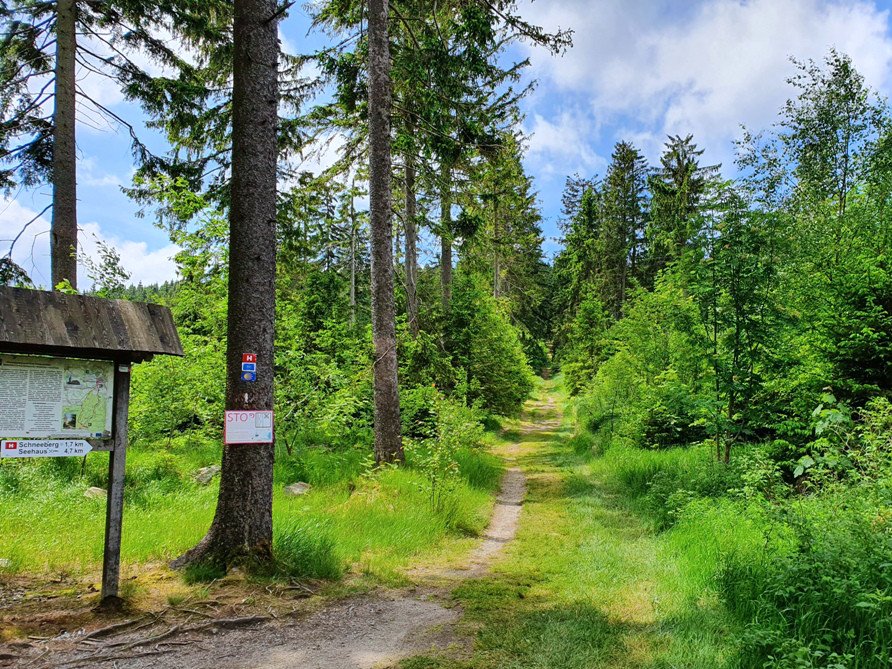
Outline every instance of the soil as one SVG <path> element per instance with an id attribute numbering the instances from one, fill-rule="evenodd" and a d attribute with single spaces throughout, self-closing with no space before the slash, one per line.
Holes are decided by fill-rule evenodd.
<path id="1" fill-rule="evenodd" d="M 484 576 L 504 548 L 515 536 L 526 490 L 525 476 L 518 467 L 506 470 L 490 522 L 481 541 L 461 567 L 408 574 L 418 584 L 411 588 L 380 591 L 336 601 L 310 612 L 303 608 L 288 615 L 221 617 L 202 611 L 190 611 L 186 619 L 151 615 L 132 620 L 132 627 L 109 626 L 106 633 L 67 633 L 51 639 L 37 639 L 0 646 L 0 667 L 26 667 L 30 669 L 82 667 L 116 667 L 134 669 L 380 669 L 392 666 L 402 659 L 425 651 L 458 656 L 468 653 L 470 640 L 457 634 L 454 628 L 461 614 L 449 595 L 461 580 Z M 519 448 L 508 448 L 509 462 Z"/>

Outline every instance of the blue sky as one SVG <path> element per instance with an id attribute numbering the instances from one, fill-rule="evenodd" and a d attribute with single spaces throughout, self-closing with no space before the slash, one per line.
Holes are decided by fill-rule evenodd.
<path id="1" fill-rule="evenodd" d="M 519 0 L 524 17 L 547 28 L 571 28 L 575 31 L 573 47 L 562 57 L 553 57 L 538 49 L 522 46 L 517 49 L 533 61 L 526 75 L 539 81 L 536 89 L 523 103 L 529 147 L 525 163 L 539 193 L 548 251 L 555 251 L 561 191 L 567 174 L 603 174 L 614 143 L 623 139 L 633 142 L 655 163 L 667 134 L 692 133 L 711 163 L 724 163 L 726 175 L 733 175 L 733 139 L 739 135 L 741 123 L 753 129 L 768 128 L 790 91 L 784 80 L 793 72 L 788 57 L 820 59 L 832 47 L 849 54 L 870 85 L 888 97 L 892 92 L 892 0 L 537 0 Z M 90 254 L 99 238 L 116 246 L 134 282 L 160 281 L 176 276 L 171 256 L 175 251 L 164 232 L 152 226 L 151 218 L 137 218 L 137 207 L 121 193 L 120 186 L 129 184 L 133 169 L 127 134 L 123 130 L 105 127 L 85 109 L 78 126 L 79 170 L 79 221 L 82 246 Z M 46 205 L 49 188 L 45 187 L 0 202 L 0 239 L 7 239 Z M 47 220 L 34 223 L 18 244 L 14 257 L 42 284 L 48 283 Z M 304 12 L 296 9 L 280 28 L 285 49 L 304 51 L 325 43 L 324 35 L 307 34 L 308 23 Z M 138 120 L 139 113 L 105 82 L 85 77 L 81 85 L 122 116 Z"/>

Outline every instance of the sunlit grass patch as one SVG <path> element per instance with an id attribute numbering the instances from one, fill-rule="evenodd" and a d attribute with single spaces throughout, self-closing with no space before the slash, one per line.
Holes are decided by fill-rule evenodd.
<path id="1" fill-rule="evenodd" d="M 699 572 L 692 574 L 677 550 L 687 528 L 658 533 L 647 516 L 641 516 L 608 478 L 605 469 L 595 470 L 589 454 L 576 454 L 565 429 L 552 431 L 550 441 L 522 442 L 520 462 L 528 476 L 528 492 L 517 537 L 487 578 L 465 582 L 454 592 L 465 613 L 465 629 L 475 637 L 475 651 L 469 659 L 452 661 L 424 656 L 404 662 L 403 668 L 444 667 L 479 669 L 546 667 L 559 669 L 669 667 L 716 669 L 726 665 L 735 631 L 715 594 Z"/>
<path id="2" fill-rule="evenodd" d="M 449 517 L 431 508 L 425 477 L 410 468 L 375 471 L 358 466 L 355 454 L 316 451 L 302 459 L 312 485 L 309 494 L 294 497 L 284 494 L 282 485 L 295 479 L 289 475 L 275 485 L 273 510 L 277 544 L 292 575 L 332 579 L 346 568 L 392 580 L 414 556 L 442 551 L 442 541 L 478 534 L 485 528 L 502 469 L 498 459 L 479 449 L 461 449 L 458 454 L 460 478 L 450 496 Z M 0 518 L 0 573 L 42 573 L 49 572 L 94 573 L 101 565 L 105 516 L 105 499 L 87 499 L 82 495 L 89 485 L 103 484 L 98 473 L 105 462 L 85 467 L 92 474 L 81 476 L 75 461 L 49 467 L 44 463 L 2 462 L 0 497 L 4 511 Z M 145 455 L 136 449 L 129 459 L 121 557 L 125 569 L 147 562 L 167 562 L 194 546 L 209 528 L 215 510 L 218 478 L 208 486 L 198 486 L 185 470 L 207 463 L 203 460 L 182 462 L 166 453 Z"/>

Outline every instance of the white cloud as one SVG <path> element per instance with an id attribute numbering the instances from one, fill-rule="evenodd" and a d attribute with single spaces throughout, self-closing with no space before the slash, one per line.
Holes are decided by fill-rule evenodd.
<path id="1" fill-rule="evenodd" d="M 12 256 L 13 260 L 28 272 L 35 284 L 50 287 L 49 220 L 47 215 L 37 217 L 38 211 L 22 205 L 17 200 L 0 200 L 0 254 L 5 255 L 13 238 L 22 233 L 14 248 Z M 172 258 L 179 249 L 171 243 L 159 249 L 150 250 L 146 242 L 122 239 L 104 232 L 98 223 L 92 222 L 79 226 L 79 253 L 98 261 L 98 242 L 102 241 L 117 250 L 121 258 L 121 263 L 125 270 L 131 274 L 130 283 L 158 283 L 176 278 L 176 266 Z M 88 288 L 90 284 L 85 267 L 81 264 L 79 271 L 81 288 Z M 25 224 L 36 218 L 23 232 Z"/>
<path id="2" fill-rule="evenodd" d="M 77 165 L 78 170 L 77 179 L 78 184 L 87 186 L 98 187 L 104 187 L 109 186 L 122 187 L 125 182 L 129 183 L 131 178 L 125 179 L 120 176 L 114 174 L 102 172 L 96 164 L 96 159 L 92 157 L 78 158 Z M 134 170 L 131 168 L 131 177 Z"/>
<path id="3" fill-rule="evenodd" d="M 99 260 L 98 243 L 102 241 L 116 250 L 120 256 L 122 266 L 130 275 L 129 284 L 146 284 L 159 283 L 176 278 L 177 270 L 173 257 L 180 249 L 175 245 L 169 244 L 159 249 L 149 251 L 146 241 L 124 240 L 105 234 L 98 223 L 92 222 L 82 226 L 79 233 L 79 252 L 95 261 Z"/>
<path id="4" fill-rule="evenodd" d="M 551 91 L 585 96 L 591 102 L 591 117 L 636 126 L 650 144 L 660 144 L 665 134 L 693 132 L 701 145 L 722 144 L 725 153 L 741 122 L 757 129 L 770 125 L 783 101 L 793 94 L 785 80 L 794 71 L 788 57 L 821 60 L 832 46 L 849 55 L 871 86 L 887 93 L 892 86 L 892 36 L 889 29 L 889 14 L 868 1 L 804 0 L 709 0 L 697 3 L 644 0 L 604 0 L 595 6 L 588 0 L 566 0 L 533 4 L 525 10 L 526 18 L 549 28 L 574 28 L 574 47 L 562 58 L 554 58 L 537 49 L 532 57 L 534 73 Z M 537 107 L 548 98 L 538 98 Z"/>
<path id="5" fill-rule="evenodd" d="M 538 113 L 533 114 L 532 122 L 528 130 L 530 136 L 527 158 L 536 168 L 540 176 L 565 175 L 569 172 L 589 173 L 603 169 L 607 162 L 592 150 L 592 142 L 597 136 L 598 130 L 592 118 L 577 110 L 560 112 L 557 118 L 552 121 L 547 119 Z"/>
<path id="6" fill-rule="evenodd" d="M 50 282 L 49 237 L 50 224 L 47 216 L 38 216 L 38 212 L 22 205 L 17 200 L 0 200 L 0 255 L 6 255 L 11 244 L 16 240 L 11 259 L 27 272 L 35 283 L 48 286 Z"/>

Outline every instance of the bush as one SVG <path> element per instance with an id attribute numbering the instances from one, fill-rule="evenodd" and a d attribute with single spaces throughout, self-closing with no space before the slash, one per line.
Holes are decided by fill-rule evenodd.
<path id="1" fill-rule="evenodd" d="M 676 446 L 684 446 L 704 440 L 707 436 L 705 428 L 698 421 L 698 410 L 696 398 L 688 387 L 680 383 L 671 373 L 659 383 L 648 396 L 648 407 L 643 418 L 641 428 L 642 440 L 640 445 L 649 448 L 668 448 Z"/>
<path id="2" fill-rule="evenodd" d="M 704 498 L 718 498 L 742 486 L 741 470 L 737 467 L 728 467 L 715 461 L 712 449 L 705 447 L 668 449 L 660 452 L 648 451 L 630 447 L 614 446 L 606 452 L 601 466 L 605 467 L 616 485 L 636 500 L 637 507 L 653 520 L 657 529 L 663 530 L 672 526 L 690 502 Z"/>
<path id="3" fill-rule="evenodd" d="M 136 443 L 170 439 L 186 431 L 198 429 L 221 432 L 223 419 L 225 380 L 224 343 L 193 335 L 185 334 L 182 340 L 186 361 L 168 356 L 160 356 L 151 361 L 134 366 L 129 418 L 132 441 Z"/>
<path id="4" fill-rule="evenodd" d="M 797 502 L 774 532 L 788 531 L 792 536 L 792 543 L 743 560 L 730 557 L 719 575 L 720 590 L 727 607 L 748 624 L 742 646 L 741 663 L 742 667 L 856 667 L 860 669 L 887 667 L 892 650 L 892 523 L 887 492 L 884 499 L 867 490 L 851 490 Z"/>
<path id="5" fill-rule="evenodd" d="M 293 451 L 291 455 L 287 455 L 283 449 L 278 450 L 274 467 L 274 482 L 286 485 L 300 481 L 308 483 L 314 486 L 331 485 L 346 481 L 354 481 L 373 466 L 372 450 L 362 445 L 357 447 L 330 448 L 323 446 L 304 446 Z"/>
<path id="6" fill-rule="evenodd" d="M 402 428 L 403 435 L 411 439 L 427 439 L 436 435 L 438 419 L 437 412 L 437 403 L 441 400 L 441 395 L 435 387 L 429 385 L 405 389 L 400 394 L 400 404 Z"/>
<path id="7" fill-rule="evenodd" d="M 567 444 L 575 454 L 582 456 L 592 456 L 601 454 L 600 445 L 594 435 L 587 431 L 581 431 L 571 437 L 567 442 Z"/>
<path id="8" fill-rule="evenodd" d="M 445 519 L 447 527 L 453 527 L 459 512 L 455 491 L 461 479 L 465 478 L 469 484 L 481 487 L 490 486 L 498 471 L 498 461 L 474 450 L 483 440 L 482 414 L 478 409 L 466 406 L 455 399 L 442 396 L 435 388 L 419 388 L 408 394 L 407 403 L 410 409 L 407 424 L 419 437 L 406 437 L 405 445 L 408 464 L 421 472 L 426 479 L 431 509 Z"/>

